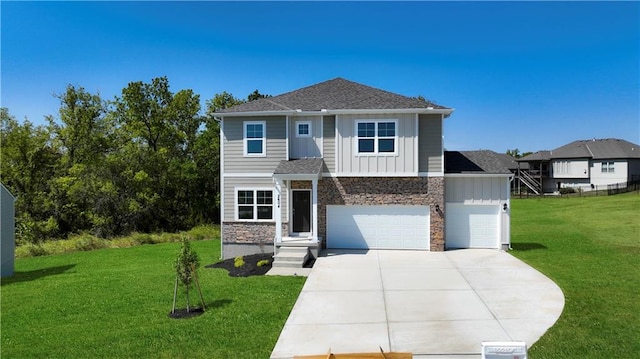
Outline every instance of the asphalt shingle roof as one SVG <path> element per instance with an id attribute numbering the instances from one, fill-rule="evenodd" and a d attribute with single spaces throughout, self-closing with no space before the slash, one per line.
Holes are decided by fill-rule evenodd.
<path id="1" fill-rule="evenodd" d="M 541 161 L 546 161 L 550 160 L 550 155 L 551 151 L 545 150 L 541 150 L 543 151 L 538 151 L 527 156 L 517 159 L 518 162 Z"/>
<path id="2" fill-rule="evenodd" d="M 276 96 L 256 100 L 217 111 L 219 113 L 278 111 L 294 111 L 298 110 L 305 111 L 361 109 L 405 109 L 422 108 L 447 109 L 449 108 L 427 101 L 423 101 L 418 99 L 397 94 L 361 84 L 341 78 L 337 78 Z"/>
<path id="3" fill-rule="evenodd" d="M 304 158 L 306 159 L 284 160 L 280 161 L 280 162 L 274 171 L 274 175 L 281 174 L 320 174 L 322 170 L 324 163 L 322 158 Z"/>
<path id="4" fill-rule="evenodd" d="M 578 140 L 557 148 L 551 151 L 540 151 L 528 156 L 519 159 L 520 162 L 533 161 L 541 161 L 553 159 L 588 158 L 595 159 L 613 159 L 636 158 L 640 158 L 640 146 L 625 140 L 619 139 L 610 139 Z"/>
<path id="5" fill-rule="evenodd" d="M 603 159 L 626 158 L 640 158 L 640 146 L 624 140 L 618 139 L 594 139 L 590 140 L 578 140 L 558 148 L 551 151 L 551 158 L 584 158 Z"/>
<path id="6" fill-rule="evenodd" d="M 499 158 L 497 153 L 489 150 L 480 150 L 476 151 L 445 151 L 444 155 L 445 163 L 445 173 L 482 174 L 511 174 L 511 171 L 502 162 Z"/>

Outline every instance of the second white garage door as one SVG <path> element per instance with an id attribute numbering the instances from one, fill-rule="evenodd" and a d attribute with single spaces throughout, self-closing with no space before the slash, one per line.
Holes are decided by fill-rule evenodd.
<path id="1" fill-rule="evenodd" d="M 331 205 L 327 208 L 327 248 L 364 249 L 419 249 L 428 250 L 430 246 L 429 235 L 430 229 L 429 206 L 361 206 Z"/>
<path id="2" fill-rule="evenodd" d="M 499 205 L 476 205 L 454 204 L 446 204 L 446 248 L 500 248 L 499 233 Z"/>

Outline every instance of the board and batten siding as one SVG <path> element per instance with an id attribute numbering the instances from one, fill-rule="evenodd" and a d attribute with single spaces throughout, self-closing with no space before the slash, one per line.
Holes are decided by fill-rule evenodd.
<path id="1" fill-rule="evenodd" d="M 352 115 L 338 115 L 336 121 L 336 129 L 338 133 L 337 145 L 338 156 L 337 173 L 343 175 L 401 175 L 418 174 L 415 165 L 416 127 L 415 114 L 370 114 Z M 396 131 L 397 137 L 397 155 L 357 155 L 356 120 L 397 120 L 397 127 Z"/>
<path id="2" fill-rule="evenodd" d="M 424 173 L 443 173 L 443 140 L 442 136 L 443 132 L 443 125 L 442 115 L 438 114 L 419 114 L 419 134 L 418 143 L 419 165 L 419 172 Z"/>
<path id="3" fill-rule="evenodd" d="M 322 116 L 296 116 L 290 118 L 289 122 L 290 122 L 289 134 L 290 140 L 290 159 L 311 158 L 316 158 L 321 157 L 322 135 Z M 311 137 L 297 137 L 297 122 L 307 122 L 311 124 Z"/>
<path id="4" fill-rule="evenodd" d="M 236 194 L 235 192 L 237 188 L 250 189 L 274 189 L 274 207 L 277 206 L 277 193 L 275 190 L 275 185 L 273 180 L 271 177 L 259 178 L 235 177 L 226 177 L 224 180 L 224 188 L 223 192 L 224 198 L 224 207 L 222 221 L 236 221 L 235 215 L 236 207 Z M 288 203 L 286 181 L 282 185 L 282 191 L 280 200 L 283 222 L 288 222 L 287 217 L 286 204 Z M 275 211 L 274 213 L 274 223 L 275 221 Z"/>
<path id="5" fill-rule="evenodd" d="M 509 200 L 509 181 L 508 177 L 445 177 L 445 203 L 455 203 L 483 205 L 496 205 Z"/>
<path id="6" fill-rule="evenodd" d="M 336 160 L 336 138 L 335 140 L 336 132 L 336 116 L 324 116 L 323 119 L 323 157 L 322 155 L 326 167 L 323 171 L 332 173 L 336 173 L 336 168 L 335 164 Z"/>
<path id="7" fill-rule="evenodd" d="M 224 119 L 223 123 L 224 131 L 223 141 L 224 163 L 223 173 L 227 174 L 238 173 L 273 173 L 280 161 L 286 159 L 286 117 L 282 116 L 275 116 L 271 117 L 250 117 L 230 118 Z M 265 121 L 266 131 L 266 157 L 244 157 L 243 139 L 244 121 Z"/>

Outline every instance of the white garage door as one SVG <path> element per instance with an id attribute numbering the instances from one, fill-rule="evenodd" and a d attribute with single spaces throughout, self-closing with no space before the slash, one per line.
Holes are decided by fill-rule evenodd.
<path id="1" fill-rule="evenodd" d="M 327 247 L 332 248 L 361 249 L 419 249 L 428 250 L 430 246 L 429 239 L 430 223 L 428 206 L 355 206 L 329 205 L 327 209 Z"/>
<path id="2" fill-rule="evenodd" d="M 496 205 L 475 205 L 453 204 L 446 204 L 446 248 L 499 248 L 499 222 L 500 208 Z"/>

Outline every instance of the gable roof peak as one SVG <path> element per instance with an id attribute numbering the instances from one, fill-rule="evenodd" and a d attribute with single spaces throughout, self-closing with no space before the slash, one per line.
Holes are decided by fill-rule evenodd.
<path id="1" fill-rule="evenodd" d="M 218 111 L 219 114 L 289 111 L 315 112 L 313 111 L 367 110 L 384 111 L 420 109 L 427 111 L 434 110 L 440 110 L 448 116 L 453 110 L 426 100 L 402 95 L 365 85 L 339 77 L 336 78 L 271 97 L 259 99 Z"/>

